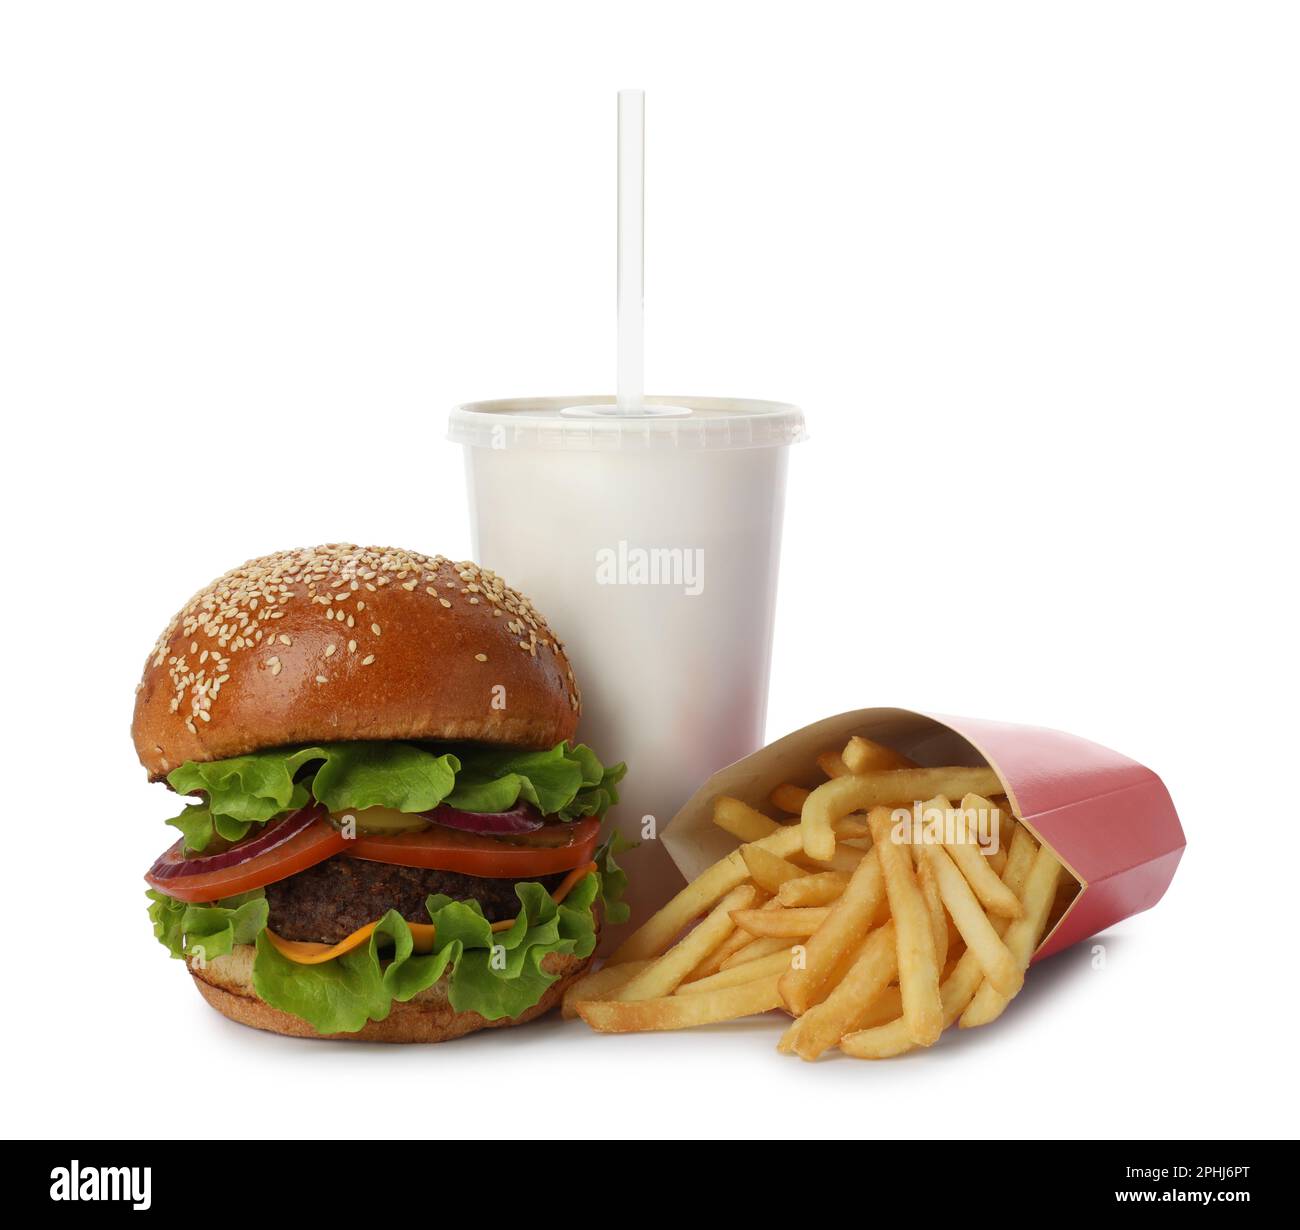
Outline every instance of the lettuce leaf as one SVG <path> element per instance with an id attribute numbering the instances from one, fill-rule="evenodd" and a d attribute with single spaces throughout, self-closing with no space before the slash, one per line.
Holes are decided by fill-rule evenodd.
<path id="1" fill-rule="evenodd" d="M 477 901 L 456 901 L 441 894 L 429 897 L 425 906 L 435 929 L 434 952 L 415 956 L 410 928 L 396 911 L 388 911 L 366 945 L 319 965 L 300 965 L 281 955 L 264 933 L 258 936 L 253 971 L 253 988 L 268 1004 L 306 1020 L 320 1033 L 356 1032 L 369 1020 L 385 1020 L 394 1001 L 404 1002 L 436 983 L 450 967 L 448 998 L 454 1010 L 477 1012 L 489 1020 L 517 1016 L 537 1003 L 557 976 L 543 971 L 540 964 L 551 952 L 589 956 L 596 942 L 592 905 L 599 891 L 597 875 L 587 875 L 558 906 L 540 884 L 527 881 L 514 886 L 522 907 L 510 928 L 494 934 Z"/>
<path id="2" fill-rule="evenodd" d="M 228 815 L 213 812 L 207 801 L 187 806 L 176 816 L 165 822 L 181 831 L 187 851 L 203 852 L 211 842 L 214 835 L 232 843 L 239 841 L 247 834 L 254 822 L 237 820 Z M 306 784 L 295 782 L 286 813 L 307 805 L 311 796 Z"/>
<path id="3" fill-rule="evenodd" d="M 243 822 L 264 822 L 289 808 L 294 796 L 294 775 L 303 764 L 324 755 L 322 748 L 306 748 L 293 751 L 273 750 L 207 763 L 187 762 L 168 774 L 167 781 L 179 794 L 205 793 L 207 803 L 212 812 Z"/>
<path id="4" fill-rule="evenodd" d="M 264 892 L 260 889 L 211 904 L 187 904 L 151 889 L 145 894 L 151 901 L 148 912 L 154 924 L 154 934 L 168 949 L 173 958 L 194 957 L 207 961 L 230 953 L 235 945 L 252 943 L 265 928 L 269 911 Z"/>
<path id="5" fill-rule="evenodd" d="M 301 965 L 286 958 L 273 946 L 264 930 L 257 938 L 253 972 L 253 988 L 266 1003 L 306 1020 L 320 1033 L 358 1032 L 368 1021 L 386 1019 L 394 1000 L 405 1002 L 440 979 L 452 955 L 450 950 L 414 956 L 411 929 L 395 910 L 389 910 L 379 921 L 367 944 L 320 965 Z M 385 966 L 378 955 L 381 939 L 391 942 L 392 952 Z"/>
<path id="6" fill-rule="evenodd" d="M 381 806 L 407 813 L 415 813 L 434 809 L 451 791 L 461 764 L 456 756 L 450 753 L 436 754 L 410 743 L 354 742 L 327 745 L 319 750 L 324 761 L 311 783 L 312 794 L 332 812 Z"/>
<path id="7" fill-rule="evenodd" d="M 405 742 L 363 741 L 266 751 L 209 763 L 187 762 L 167 776 L 169 784 L 181 794 L 202 794 L 204 799 L 168 822 L 182 831 L 189 849 L 202 852 L 215 833 L 232 842 L 244 836 L 252 823 L 262 823 L 315 797 L 332 812 L 381 806 L 409 813 L 430 811 L 444 800 L 463 810 L 484 812 L 507 811 L 522 798 L 545 814 L 568 820 L 603 814 L 618 800 L 617 785 L 625 773 L 625 765 L 603 766 L 589 746 L 564 742 L 542 753 L 459 744 L 435 749 Z M 296 780 L 306 766 L 311 772 Z"/>
<path id="8" fill-rule="evenodd" d="M 619 795 L 616 787 L 626 774 L 626 764 L 621 763 L 603 768 L 595 784 L 580 791 L 571 803 L 561 809 L 560 814 L 563 819 L 568 820 L 594 815 L 603 817 L 607 811 L 619 801 Z"/>
<path id="9" fill-rule="evenodd" d="M 623 899 L 628 882 L 627 874 L 616 861 L 615 856 L 626 850 L 634 848 L 637 843 L 629 842 L 616 828 L 597 851 L 594 859 L 599 871 L 599 890 L 606 922 L 610 924 L 618 924 L 626 922 L 630 916 L 630 907 Z"/>
<path id="10" fill-rule="evenodd" d="M 521 907 L 510 928 L 494 933 L 477 902 L 430 896 L 425 905 L 435 928 L 434 952 L 415 955 L 409 925 L 393 910 L 384 915 L 366 945 L 319 965 L 301 965 L 281 955 L 266 936 L 266 903 L 261 892 L 207 906 L 190 906 L 151 891 L 150 913 L 157 936 L 174 956 L 199 955 L 208 960 L 229 952 L 235 943 L 254 943 L 253 988 L 266 1003 L 306 1020 L 320 1033 L 356 1032 L 369 1020 L 385 1020 L 394 1001 L 405 1002 L 449 973 L 448 1000 L 457 1011 L 475 1011 L 490 1020 L 517 1016 L 537 1003 L 557 976 L 540 968 L 551 953 L 588 957 L 596 945 L 594 905 L 601 892 L 601 875 L 589 873 L 558 906 L 539 883 L 525 881 L 514 886 Z"/>

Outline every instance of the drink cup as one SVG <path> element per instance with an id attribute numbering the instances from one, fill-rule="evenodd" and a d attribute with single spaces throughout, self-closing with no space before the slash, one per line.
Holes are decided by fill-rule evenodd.
<path id="1" fill-rule="evenodd" d="M 638 847 L 625 855 L 634 925 L 675 892 L 683 880 L 657 835 L 702 781 L 763 744 L 789 444 L 803 437 L 803 416 L 797 408 L 773 402 L 706 398 L 647 398 L 645 414 L 610 414 L 608 397 L 523 399 L 474 403 L 452 411 L 449 438 L 465 446 L 474 559 L 529 595 L 564 640 L 584 697 L 579 734 L 607 762 L 623 759 L 630 766 L 612 822 Z"/>

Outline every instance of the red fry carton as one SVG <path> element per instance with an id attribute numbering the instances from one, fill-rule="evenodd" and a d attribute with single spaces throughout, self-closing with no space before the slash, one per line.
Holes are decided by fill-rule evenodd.
<path id="1" fill-rule="evenodd" d="M 847 712 L 806 726 L 717 772 L 701 786 L 662 832 L 663 844 L 683 874 L 690 880 L 738 845 L 736 838 L 711 823 L 713 799 L 729 794 L 770 813 L 769 794 L 784 781 L 811 787 L 823 779 L 814 762 L 820 752 L 842 749 L 851 735 L 858 734 L 898 751 L 927 768 L 947 765 L 990 766 L 1002 781 L 1014 813 L 1038 839 L 1049 846 L 1078 883 L 1077 891 L 1066 892 L 1034 959 L 1049 956 L 1157 903 L 1169 886 L 1185 846 L 1185 837 L 1167 789 L 1154 772 L 1121 754 L 1071 734 L 1055 730 L 891 708 L 872 708 Z"/>

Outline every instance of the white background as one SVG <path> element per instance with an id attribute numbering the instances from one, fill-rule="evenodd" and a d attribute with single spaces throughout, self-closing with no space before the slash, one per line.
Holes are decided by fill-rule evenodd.
<path id="1" fill-rule="evenodd" d="M 11 1135 L 369 1133 L 395 1137 L 506 1130 L 611 1134 L 1273 1135 L 1294 1133 L 1295 418 L 1300 285 L 1297 24 L 1287 5 L 1174 3 L 833 5 L 828 3 L 72 4 L 8 3 L 0 20 L 0 394 L 6 431 L 5 748 L 4 1130 Z M 292 1041 L 241 1029 L 209 1011 L 149 934 L 139 876 L 168 840 L 166 791 L 147 786 L 127 738 L 133 687 L 153 637 L 189 592 L 246 556 L 341 538 L 467 553 L 461 457 L 442 437 L 445 411 L 461 400 L 613 387 L 614 92 L 622 85 L 648 89 L 648 381 L 653 392 L 775 397 L 803 405 L 814 436 L 793 457 L 769 734 L 854 706 L 891 703 L 1059 726 L 1121 749 L 1160 771 L 1180 808 L 1189 849 L 1165 901 L 1106 933 L 1104 970 L 1083 946 L 1040 966 L 1003 1020 L 896 1063 L 802 1062 L 775 1054 L 775 1021 L 665 1036 L 601 1037 L 558 1021 L 442 1047 L 390 1049 Z"/>

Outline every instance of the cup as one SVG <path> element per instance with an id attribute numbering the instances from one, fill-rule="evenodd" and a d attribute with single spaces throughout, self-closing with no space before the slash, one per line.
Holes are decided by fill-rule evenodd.
<path id="1" fill-rule="evenodd" d="M 773 402 L 709 398 L 647 398 L 646 414 L 611 414 L 608 396 L 475 402 L 452 411 L 448 436 L 465 447 L 474 559 L 529 596 L 562 638 L 584 696 L 579 735 L 605 760 L 629 764 L 613 823 L 637 848 L 625 854 L 633 925 L 679 889 L 683 878 L 658 839 L 658 832 L 711 773 L 753 752 L 763 744 L 789 444 L 804 438 L 803 416 L 796 407 Z"/>

